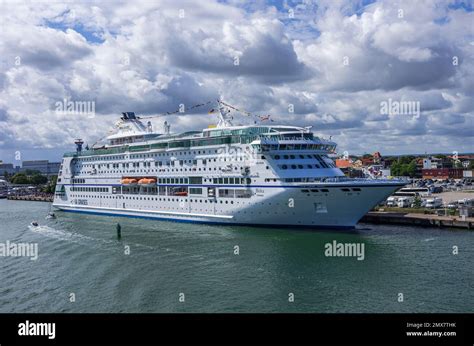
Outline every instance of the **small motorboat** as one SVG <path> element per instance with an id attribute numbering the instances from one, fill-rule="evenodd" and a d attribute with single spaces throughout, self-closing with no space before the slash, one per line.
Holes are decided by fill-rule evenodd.
<path id="1" fill-rule="evenodd" d="M 46 219 L 56 219 L 56 214 L 55 216 L 54 212 L 49 212 L 46 217 Z"/>
<path id="2" fill-rule="evenodd" d="M 38 222 L 34 221 L 32 223 L 31 221 L 31 226 L 36 227 L 40 226 L 39 225 Z"/>

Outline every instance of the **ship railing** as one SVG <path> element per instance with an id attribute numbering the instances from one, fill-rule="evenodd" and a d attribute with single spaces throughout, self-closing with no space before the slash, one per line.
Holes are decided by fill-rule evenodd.
<path id="1" fill-rule="evenodd" d="M 64 154 L 64 157 L 88 156 L 98 155 L 119 154 L 128 151 L 128 148 L 110 148 L 108 149 L 104 149 L 88 150 L 84 150 L 80 152 L 68 152 Z"/>
<path id="2" fill-rule="evenodd" d="M 351 178 L 347 177 L 343 176 L 345 177 L 332 177 L 310 178 L 312 179 L 308 181 L 304 181 L 302 182 L 311 183 L 348 183 L 346 182 L 355 183 L 364 183 L 368 184 L 376 182 L 378 183 L 389 182 L 403 182 L 405 181 L 399 179 L 377 178 L 378 179 L 370 178 Z M 298 183 L 302 183 L 299 181 L 295 182 Z"/>

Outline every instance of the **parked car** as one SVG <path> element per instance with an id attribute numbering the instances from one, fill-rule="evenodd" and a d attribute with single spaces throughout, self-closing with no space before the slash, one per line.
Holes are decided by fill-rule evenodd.
<path id="1" fill-rule="evenodd" d="M 458 205 L 458 201 L 453 201 L 447 204 L 447 208 L 452 209 L 457 209 Z"/>
<path id="2" fill-rule="evenodd" d="M 474 204 L 474 199 L 470 199 L 467 198 L 460 200 L 457 201 L 458 205 L 458 207 L 463 206 L 473 206 Z"/>
<path id="3" fill-rule="evenodd" d="M 397 201 L 397 206 L 401 208 L 410 207 L 414 201 L 414 198 L 412 197 L 399 197 Z"/>
<path id="4" fill-rule="evenodd" d="M 426 199 L 426 203 L 425 207 L 428 208 L 438 208 L 442 206 L 443 205 L 443 201 L 441 198 L 437 197 L 433 198 Z"/>
<path id="5" fill-rule="evenodd" d="M 443 187 L 439 186 L 431 186 L 430 188 L 430 192 L 433 193 L 442 193 L 443 191 Z"/>
<path id="6" fill-rule="evenodd" d="M 386 203 L 387 207 L 393 207 L 397 206 L 397 197 L 391 196 L 387 198 Z"/>

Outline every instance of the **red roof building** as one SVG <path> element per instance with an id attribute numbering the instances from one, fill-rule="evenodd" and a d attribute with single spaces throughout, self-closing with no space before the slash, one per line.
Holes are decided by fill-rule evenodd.
<path id="1" fill-rule="evenodd" d="M 343 159 L 336 159 L 336 167 L 339 168 L 347 168 L 351 166 L 351 162 L 349 160 Z"/>
<path id="2" fill-rule="evenodd" d="M 463 178 L 463 169 L 449 168 L 436 168 L 432 169 L 422 169 L 422 173 L 423 179 L 459 179 Z"/>

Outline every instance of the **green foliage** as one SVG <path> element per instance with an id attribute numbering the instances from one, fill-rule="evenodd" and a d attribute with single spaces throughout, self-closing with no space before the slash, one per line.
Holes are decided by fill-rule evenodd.
<path id="1" fill-rule="evenodd" d="M 57 180 L 57 176 L 53 176 L 47 185 L 44 187 L 43 192 L 48 193 L 53 193 L 55 192 L 55 188 Z"/>
<path id="2" fill-rule="evenodd" d="M 398 161 L 394 162 L 393 163 L 390 168 L 391 168 L 391 174 L 394 176 L 405 176 L 414 177 L 416 173 L 416 161 L 413 156 L 409 156 L 405 157 L 400 157 Z"/>
<path id="3" fill-rule="evenodd" d="M 29 178 L 30 183 L 34 185 L 38 185 L 47 183 L 47 177 L 40 174 L 35 174 L 30 177 Z"/>
<path id="4" fill-rule="evenodd" d="M 36 173 L 30 176 L 24 173 L 17 173 L 10 179 L 11 183 L 16 184 L 26 184 L 37 185 L 46 184 L 48 181 L 47 177 L 42 175 L 38 173 Z"/>
<path id="5" fill-rule="evenodd" d="M 422 203 L 420 196 L 416 196 L 413 204 L 414 208 L 420 208 L 421 206 L 421 201 Z"/>
<path id="6" fill-rule="evenodd" d="M 405 164 L 409 164 L 414 160 L 416 160 L 416 157 L 414 156 L 402 156 L 398 158 L 398 163 Z M 416 165 L 416 162 L 415 163 Z"/>
<path id="7" fill-rule="evenodd" d="M 11 182 L 14 184 L 28 184 L 30 183 L 28 177 L 23 173 L 17 173 L 11 178 Z"/>

